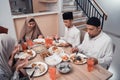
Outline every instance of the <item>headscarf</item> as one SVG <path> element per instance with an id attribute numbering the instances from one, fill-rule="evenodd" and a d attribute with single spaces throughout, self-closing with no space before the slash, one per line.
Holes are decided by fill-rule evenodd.
<path id="1" fill-rule="evenodd" d="M 25 38 L 26 34 L 30 34 L 32 31 L 32 34 L 30 35 L 32 40 L 36 38 L 40 35 L 42 35 L 42 34 L 35 20 L 33 21 L 35 21 L 35 25 L 34 28 L 30 29 L 29 28 L 27 25 L 31 19 L 35 19 L 32 17 L 27 17 L 26 19 L 23 27 L 20 34 L 20 39 L 18 40 L 24 40 L 25 42 Z"/>
<path id="2" fill-rule="evenodd" d="M 0 34 L 0 68 L 9 79 L 10 79 L 13 73 L 12 72 L 11 68 L 8 63 L 9 59 L 10 56 L 14 48 L 15 44 L 15 40 L 7 35 L 8 34 Z"/>

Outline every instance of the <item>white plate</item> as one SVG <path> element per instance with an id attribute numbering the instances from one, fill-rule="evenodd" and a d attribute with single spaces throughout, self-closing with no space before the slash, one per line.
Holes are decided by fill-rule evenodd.
<path id="1" fill-rule="evenodd" d="M 64 43 L 65 45 L 66 41 L 60 39 L 60 40 L 57 41 L 59 42 L 53 41 L 53 45 L 54 43 L 57 47 L 58 46 L 63 43 Z"/>
<path id="2" fill-rule="evenodd" d="M 48 68 L 47 64 L 46 64 L 42 62 L 34 62 L 29 65 L 25 67 L 31 67 L 33 68 L 31 69 L 26 69 L 27 74 L 28 74 L 30 77 L 34 70 L 35 70 L 33 77 L 37 77 L 42 75 L 46 73 L 48 69 Z M 36 66 L 32 67 L 33 63 L 34 64 L 36 64 Z M 37 69 L 34 68 L 37 67 Z M 39 67 L 39 65 L 40 65 L 40 66 Z"/>
<path id="3" fill-rule="evenodd" d="M 85 64 L 87 61 L 87 57 L 84 55 L 80 53 L 79 53 L 76 55 L 75 53 L 70 55 L 70 59 L 73 63 L 78 64 Z M 73 56 L 74 58 L 76 56 L 80 56 L 81 58 L 80 62 L 79 59 L 77 62 L 77 59 L 73 60 Z"/>
<path id="4" fill-rule="evenodd" d="M 34 39 L 33 42 L 41 43 L 45 43 L 45 39 L 39 38 L 38 39 Z"/>
<path id="5" fill-rule="evenodd" d="M 53 54 L 53 55 L 45 58 L 45 62 L 49 65 L 54 66 L 60 63 L 62 60 L 60 56 L 56 54 Z"/>
<path id="6" fill-rule="evenodd" d="M 36 55 L 35 51 L 31 50 L 26 50 L 28 51 L 32 51 L 32 55 L 27 53 L 28 52 L 21 52 L 18 54 L 16 54 L 14 58 L 24 59 L 28 57 L 28 59 L 31 59 L 35 57 Z"/>
<path id="7" fill-rule="evenodd" d="M 64 50 L 60 47 L 53 46 L 49 48 L 48 51 L 52 54 L 56 53 L 57 54 L 64 53 Z M 58 49 L 53 49 L 56 47 Z"/>

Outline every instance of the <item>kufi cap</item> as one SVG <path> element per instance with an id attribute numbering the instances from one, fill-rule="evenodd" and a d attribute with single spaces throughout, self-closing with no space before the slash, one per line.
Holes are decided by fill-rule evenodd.
<path id="1" fill-rule="evenodd" d="M 67 12 L 63 13 L 63 20 L 73 20 L 73 13 L 71 12 Z"/>
<path id="2" fill-rule="evenodd" d="M 92 17 L 88 19 L 87 23 L 88 25 L 92 25 L 96 27 L 99 27 L 100 25 L 100 20 L 96 17 Z"/>

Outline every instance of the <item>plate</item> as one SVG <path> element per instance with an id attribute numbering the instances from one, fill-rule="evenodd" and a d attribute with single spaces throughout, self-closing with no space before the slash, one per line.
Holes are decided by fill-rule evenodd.
<path id="1" fill-rule="evenodd" d="M 52 54 L 56 53 L 57 54 L 64 53 L 64 51 L 61 47 L 53 46 L 48 49 L 48 51 Z"/>
<path id="2" fill-rule="evenodd" d="M 63 62 L 61 63 L 56 66 L 58 71 L 61 73 L 69 73 L 71 71 L 72 67 L 68 62 Z"/>
<path id="3" fill-rule="evenodd" d="M 45 52 L 43 51 L 47 51 L 47 48 L 44 46 L 40 44 L 37 44 L 32 47 L 32 48 L 35 52 L 39 54 L 40 53 Z"/>
<path id="4" fill-rule="evenodd" d="M 39 38 L 38 39 L 34 39 L 33 42 L 40 43 L 45 43 L 45 39 Z"/>
<path id="5" fill-rule="evenodd" d="M 26 69 L 27 74 L 28 74 L 30 77 L 35 69 L 34 75 L 33 73 L 33 77 L 37 77 L 42 75 L 46 73 L 48 69 L 48 68 L 47 64 L 46 64 L 42 62 L 34 62 L 29 65 L 25 67 L 33 67 L 30 69 Z"/>
<path id="6" fill-rule="evenodd" d="M 57 46 L 61 46 L 61 44 L 65 44 L 66 42 L 66 41 L 59 39 L 61 40 L 55 41 L 53 41 L 53 45 L 54 44 Z"/>
<path id="7" fill-rule="evenodd" d="M 35 57 L 36 56 L 36 52 L 32 50 L 26 50 L 26 51 L 18 53 L 19 54 L 16 54 L 14 58 L 24 59 L 28 57 L 29 60 Z"/>
<path id="8" fill-rule="evenodd" d="M 76 55 L 75 53 L 70 55 L 70 60 L 75 64 L 85 64 L 87 61 L 87 57 L 84 55 L 80 53 L 79 53 Z"/>
<path id="9" fill-rule="evenodd" d="M 49 65 L 54 66 L 60 63 L 62 60 L 60 56 L 56 54 L 54 54 L 50 56 L 45 58 L 45 62 Z"/>

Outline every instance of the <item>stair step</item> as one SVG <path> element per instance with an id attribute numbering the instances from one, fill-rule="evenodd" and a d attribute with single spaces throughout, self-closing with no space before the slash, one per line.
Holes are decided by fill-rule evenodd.
<path id="1" fill-rule="evenodd" d="M 72 11 L 76 11 L 76 6 L 63 6 L 63 10 L 61 11 L 65 12 Z"/>
<path id="2" fill-rule="evenodd" d="M 65 2 L 64 1 L 63 6 L 70 6 L 74 5 L 74 2 Z"/>
<path id="3" fill-rule="evenodd" d="M 83 17 L 79 18 L 75 18 L 74 21 L 77 22 L 82 21 L 86 21 L 87 19 L 87 17 Z"/>
<path id="4" fill-rule="evenodd" d="M 78 26 L 85 24 L 86 24 L 86 21 L 82 21 L 75 23 L 73 21 L 73 25 Z"/>
<path id="5" fill-rule="evenodd" d="M 86 28 L 86 24 L 81 24 L 83 25 L 75 26 L 79 29 L 81 29 Z"/>
<path id="6" fill-rule="evenodd" d="M 77 26 L 81 25 L 86 24 L 87 17 L 80 17 L 82 18 L 77 18 L 76 20 L 76 17 L 73 21 L 73 23 L 76 27 Z"/>
<path id="7" fill-rule="evenodd" d="M 71 5 L 67 6 L 63 6 L 63 8 L 76 8 L 76 6 L 74 5 Z"/>
<path id="8" fill-rule="evenodd" d="M 74 2 L 74 0 L 63 0 L 63 3 L 70 2 Z"/>
<path id="9" fill-rule="evenodd" d="M 83 11 L 74 11 L 73 14 L 74 18 L 81 18 L 83 15 Z"/>

